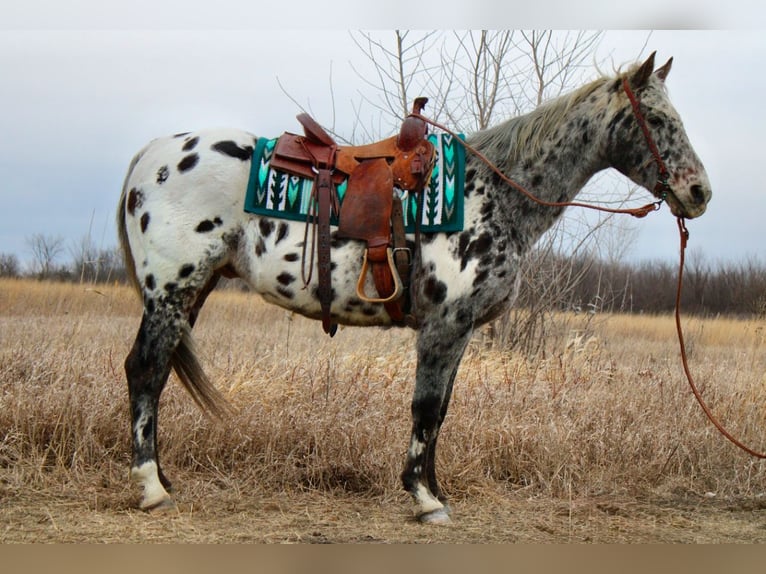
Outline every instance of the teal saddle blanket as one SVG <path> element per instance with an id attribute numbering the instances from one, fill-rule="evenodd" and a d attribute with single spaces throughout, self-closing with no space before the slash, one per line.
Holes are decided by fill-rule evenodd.
<path id="1" fill-rule="evenodd" d="M 251 213 L 277 218 L 300 221 L 306 221 L 311 205 L 311 195 L 313 180 L 299 177 L 271 168 L 270 162 L 277 139 L 259 138 L 253 152 L 249 181 L 245 199 L 244 210 Z M 425 189 L 421 226 L 423 232 L 453 232 L 463 230 L 463 212 L 465 169 L 465 150 L 462 144 L 449 134 L 431 134 L 427 137 L 436 148 L 436 157 L 430 179 Z M 413 194 L 400 194 L 402 198 L 406 232 L 414 232 L 417 213 L 417 197 Z M 347 179 L 336 187 L 341 204 L 347 187 Z M 337 219 L 333 218 L 330 224 L 337 225 Z"/>

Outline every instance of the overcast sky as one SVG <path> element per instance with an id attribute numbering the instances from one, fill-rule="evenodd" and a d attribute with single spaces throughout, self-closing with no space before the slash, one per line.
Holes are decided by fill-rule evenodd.
<path id="1" fill-rule="evenodd" d="M 81 13 L 93 8 L 84 26 L 72 19 L 72 11 L 61 10 L 30 22 L 13 13 L 0 31 L 0 217 L 0 253 L 15 253 L 24 261 L 30 256 L 27 240 L 34 233 L 65 237 L 68 247 L 89 233 L 99 247 L 115 245 L 113 215 L 127 165 L 134 153 L 154 137 L 206 127 L 227 126 L 244 128 L 259 135 L 276 135 L 287 129 L 296 130 L 297 107 L 279 87 L 279 81 L 300 102 L 309 102 L 320 123 L 333 121 L 328 86 L 331 71 L 337 113 L 342 115 L 344 103 L 354 100 L 359 81 L 350 66 L 365 63 L 346 30 L 304 29 L 242 29 L 242 22 L 187 25 L 170 21 L 142 1 L 131 4 L 131 18 L 116 25 L 107 23 L 105 3 L 83 0 L 68 3 Z M 673 56 L 675 60 L 668 82 L 670 97 L 683 118 L 691 141 L 708 170 L 714 193 L 707 215 L 689 223 L 691 247 L 712 261 L 738 260 L 748 256 L 763 259 L 762 235 L 766 200 L 760 170 L 766 164 L 761 139 L 766 132 L 765 76 L 766 32 L 739 28 L 734 31 L 690 30 L 676 31 L 607 31 L 598 52 L 618 65 L 658 51 L 658 64 Z M 627 255 L 631 259 L 676 259 L 678 244 L 675 222 L 667 209 L 636 224 L 636 237 Z M 691 20 L 692 25 L 715 26 L 710 13 L 702 11 Z M 672 9 L 659 24 L 682 22 Z M 168 2 L 180 10 L 181 2 Z"/>

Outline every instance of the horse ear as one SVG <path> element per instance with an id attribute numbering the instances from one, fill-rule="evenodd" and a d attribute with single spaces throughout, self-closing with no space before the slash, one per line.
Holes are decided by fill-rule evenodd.
<path id="1" fill-rule="evenodd" d="M 660 80 L 665 81 L 670 71 L 673 62 L 673 58 L 671 57 L 664 66 L 656 70 L 655 74 L 659 77 Z"/>
<path id="2" fill-rule="evenodd" d="M 647 82 L 654 70 L 654 63 L 656 52 L 652 52 L 652 53 L 640 67 L 640 68 L 633 73 L 630 79 L 630 82 L 633 88 L 636 89 L 644 86 Z"/>

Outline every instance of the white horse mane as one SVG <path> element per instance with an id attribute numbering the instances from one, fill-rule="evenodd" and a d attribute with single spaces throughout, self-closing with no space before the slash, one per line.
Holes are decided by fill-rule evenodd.
<path id="1" fill-rule="evenodd" d="M 640 64 L 632 64 L 629 68 L 612 76 L 603 75 L 571 92 L 558 96 L 542 104 L 530 112 L 510 119 L 498 125 L 473 134 L 470 139 L 472 144 L 494 157 L 506 157 L 510 166 L 516 162 L 522 150 L 527 154 L 537 155 L 543 142 L 561 123 L 571 109 L 592 95 L 608 83 L 632 74 Z"/>

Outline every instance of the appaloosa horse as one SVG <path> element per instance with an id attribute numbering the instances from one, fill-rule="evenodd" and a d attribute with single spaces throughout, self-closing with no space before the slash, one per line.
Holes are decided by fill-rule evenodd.
<path id="1" fill-rule="evenodd" d="M 202 305 L 221 276 L 239 276 L 266 300 L 311 318 L 321 317 L 315 282 L 303 289 L 300 266 L 305 224 L 246 214 L 243 207 L 255 137 L 239 130 L 209 130 L 153 140 L 132 160 L 120 199 L 117 221 L 127 267 L 143 300 L 143 314 L 136 340 L 125 362 L 132 419 L 132 477 L 143 489 L 141 509 L 155 509 L 174 505 L 158 462 L 157 435 L 158 402 L 172 367 L 199 405 L 215 410 L 221 398 L 200 367 L 193 350 L 190 333 Z M 421 522 L 449 523 L 449 510 L 437 482 L 434 465 L 437 438 L 448 407 L 458 366 L 474 330 L 509 308 L 517 293 L 521 260 L 541 235 L 554 224 L 564 208 L 538 206 L 512 188 L 469 152 L 466 161 L 464 231 L 424 235 L 411 292 L 417 323 L 417 365 L 412 403 L 412 431 L 402 478 L 404 488 L 413 496 Z M 673 60 L 654 71 L 654 54 L 644 62 L 614 76 L 596 80 L 529 113 L 470 136 L 467 140 L 514 180 L 544 201 L 571 201 L 593 174 L 611 166 L 644 188 L 655 191 L 659 162 L 667 169 L 665 198 L 674 216 L 693 218 L 702 215 L 712 194 L 705 170 L 690 144 L 678 114 L 669 101 L 664 84 Z M 332 321 L 351 326 L 386 326 L 392 323 L 382 304 L 360 302 L 354 286 L 362 265 L 363 243 L 335 238 L 333 242 Z M 630 93 L 635 93 L 639 114 L 631 106 Z M 366 291 L 374 292 L 371 279 Z"/>

